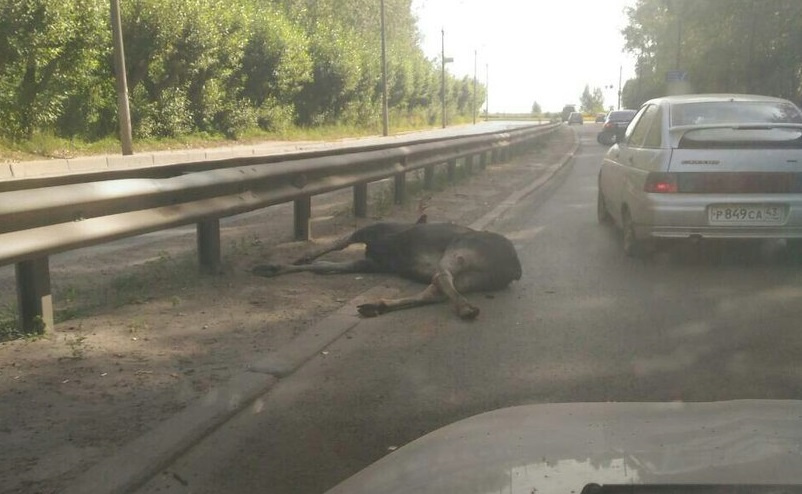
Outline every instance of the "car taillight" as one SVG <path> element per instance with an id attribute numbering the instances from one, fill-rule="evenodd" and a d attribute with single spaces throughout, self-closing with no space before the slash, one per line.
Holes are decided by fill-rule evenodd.
<path id="1" fill-rule="evenodd" d="M 677 193 L 678 191 L 677 179 L 676 175 L 672 173 L 650 172 L 647 176 L 644 188 L 644 192 L 655 193 Z"/>
<path id="2" fill-rule="evenodd" d="M 608 122 L 604 124 L 603 128 L 606 129 L 611 129 L 615 127 L 615 126 L 612 122 Z"/>

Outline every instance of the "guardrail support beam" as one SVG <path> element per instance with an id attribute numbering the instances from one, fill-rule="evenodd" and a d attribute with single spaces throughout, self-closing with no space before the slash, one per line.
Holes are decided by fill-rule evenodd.
<path id="1" fill-rule="evenodd" d="M 200 270 L 205 273 L 210 274 L 216 274 L 220 273 L 221 267 L 221 255 L 220 222 L 218 218 L 204 220 L 196 224 L 198 257 Z"/>
<path id="2" fill-rule="evenodd" d="M 311 239 L 311 196 L 307 196 L 302 198 L 294 200 L 294 236 L 295 240 L 300 240 L 307 241 Z"/>
<path id="3" fill-rule="evenodd" d="M 367 218 L 368 200 L 368 183 L 353 185 L 353 202 L 354 216 L 358 218 Z"/>
<path id="4" fill-rule="evenodd" d="M 435 171 L 434 165 L 429 165 L 424 168 L 424 185 L 423 183 L 424 189 L 428 190 L 432 189 L 434 185 L 434 181 Z"/>
<path id="5" fill-rule="evenodd" d="M 397 205 L 404 204 L 406 197 L 406 173 L 402 172 L 395 175 L 394 182 L 394 203 Z"/>
<path id="6" fill-rule="evenodd" d="M 450 182 L 454 182 L 456 177 L 456 173 L 457 161 L 455 160 L 449 160 L 447 164 L 447 180 Z"/>
<path id="7" fill-rule="evenodd" d="M 42 334 L 45 330 L 54 328 L 54 315 L 49 270 L 49 258 L 45 256 L 37 259 L 22 261 L 15 264 L 18 304 L 18 326 L 21 332 L 27 334 Z"/>

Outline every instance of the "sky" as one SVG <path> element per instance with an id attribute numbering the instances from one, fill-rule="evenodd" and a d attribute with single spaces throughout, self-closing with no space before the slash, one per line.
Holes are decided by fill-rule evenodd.
<path id="1" fill-rule="evenodd" d="M 634 60 L 623 52 L 624 40 L 620 32 L 627 23 L 624 7 L 633 5 L 635 0 L 413 0 L 413 11 L 417 14 L 423 49 L 428 58 L 439 60 L 442 39 L 445 45 L 445 55 L 454 59 L 445 69 L 455 77 L 474 76 L 475 65 L 477 79 L 489 88 L 488 101 L 491 113 L 510 112 L 530 112 L 534 102 L 538 102 L 544 111 L 560 111 L 565 104 L 578 104 L 585 86 L 602 88 L 605 99 L 605 108 L 616 106 L 620 69 L 623 76 L 622 83 L 634 75 Z"/>

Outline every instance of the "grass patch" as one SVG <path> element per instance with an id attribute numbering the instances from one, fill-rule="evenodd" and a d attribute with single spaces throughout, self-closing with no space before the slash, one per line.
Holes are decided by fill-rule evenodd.
<path id="1" fill-rule="evenodd" d="M 15 308 L 5 305 L 0 308 L 0 343 L 10 341 L 21 339 L 31 340 L 35 340 L 41 337 L 45 334 L 45 324 L 39 316 L 36 321 L 32 332 L 21 332 L 18 326 L 18 316 Z"/>
<path id="2" fill-rule="evenodd" d="M 269 132 L 259 129 L 250 129 L 241 133 L 239 138 L 232 139 L 220 134 L 201 132 L 170 138 L 136 138 L 133 143 L 134 153 L 174 150 L 221 147 L 227 146 L 257 144 L 268 141 L 337 140 L 339 139 L 381 135 L 381 127 L 348 125 L 330 125 L 318 127 L 292 127 L 280 132 Z M 26 161 L 53 158 L 67 158 L 120 153 L 120 143 L 117 137 L 109 137 L 95 141 L 90 141 L 60 137 L 48 132 L 38 132 L 31 139 L 23 141 L 13 141 L 6 139 L 0 139 L 0 161 Z M 409 119 L 391 123 L 391 133 L 430 129 L 435 127 Z"/>

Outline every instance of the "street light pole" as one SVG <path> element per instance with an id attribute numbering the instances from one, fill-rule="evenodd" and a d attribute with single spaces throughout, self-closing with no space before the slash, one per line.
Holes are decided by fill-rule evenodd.
<path id="1" fill-rule="evenodd" d="M 486 104 L 486 112 L 485 120 L 489 122 L 489 64 L 486 63 L 486 82 L 485 86 L 486 94 L 485 100 Z"/>
<path id="2" fill-rule="evenodd" d="M 120 129 L 120 137 L 123 156 L 133 154 L 131 125 L 125 64 L 120 12 L 119 7 L 119 0 L 111 0 L 110 14 L 112 27 L 113 41 L 113 54 L 116 80 L 118 105 L 118 114 Z"/>
<path id="3" fill-rule="evenodd" d="M 389 130 L 388 99 L 387 88 L 387 78 L 386 69 L 387 65 L 386 60 L 386 43 L 385 20 L 385 9 L 384 0 L 381 0 L 381 52 L 382 74 L 382 99 L 383 121 L 383 136 L 389 136 Z"/>
<path id="4" fill-rule="evenodd" d="M 444 37 L 444 27 L 441 31 L 441 95 L 442 117 L 442 128 L 446 128 L 446 117 L 445 94 L 445 64 Z"/>
<path id="5" fill-rule="evenodd" d="M 473 102 L 472 106 L 473 120 L 473 124 L 476 124 L 477 116 L 476 106 L 477 98 L 477 93 L 476 95 L 477 87 L 477 51 L 475 48 L 474 55 L 474 66 L 473 89 Z"/>

